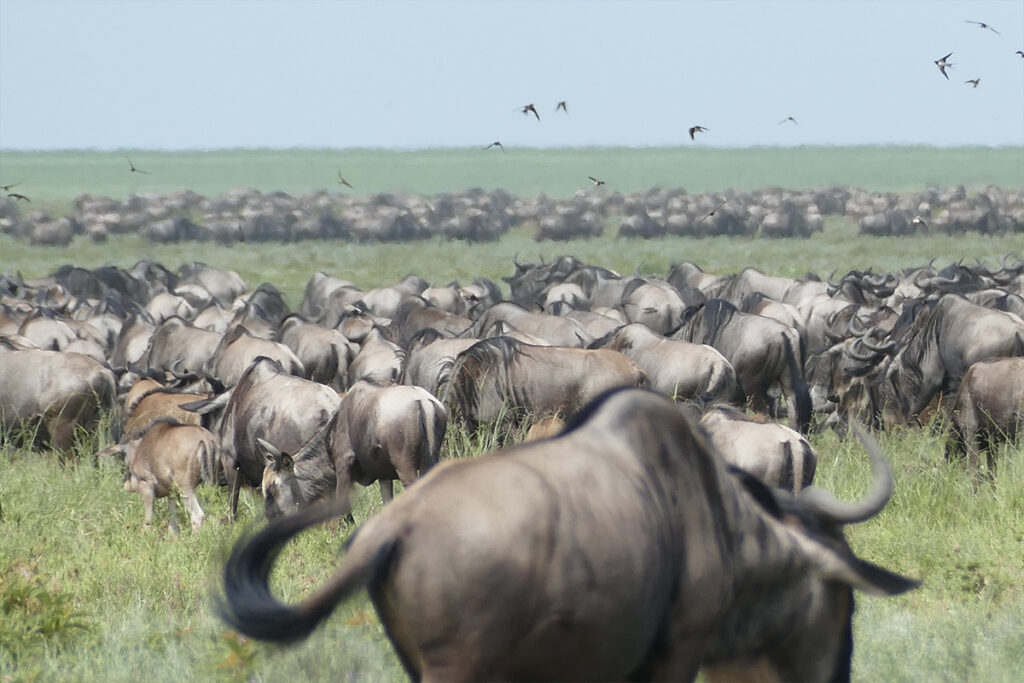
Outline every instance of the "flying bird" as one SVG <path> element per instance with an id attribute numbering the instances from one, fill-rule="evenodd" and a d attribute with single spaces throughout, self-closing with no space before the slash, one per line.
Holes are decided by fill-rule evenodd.
<path id="1" fill-rule="evenodd" d="M 504 153 L 504 149 L 502 143 L 499 141 L 495 141 L 485 147 L 484 149 L 488 149 L 492 147 L 495 147 L 499 148 Z"/>
<path id="2" fill-rule="evenodd" d="M 972 84 L 973 88 L 977 88 L 980 82 L 980 76 L 979 78 L 973 79 L 969 79 L 965 81 L 964 80 L 964 84 Z"/>
<path id="3" fill-rule="evenodd" d="M 566 113 L 567 113 L 567 108 L 566 101 L 559 101 L 556 106 L 555 112 L 556 110 L 556 112 L 560 110 Z"/>
<path id="4" fill-rule="evenodd" d="M 948 80 L 949 78 L 946 72 L 946 68 L 952 68 L 953 64 L 950 63 L 946 60 L 953 54 L 952 52 L 938 60 L 934 60 L 934 62 L 944 77 Z"/>
<path id="5" fill-rule="evenodd" d="M 784 119 L 780 121 L 777 125 L 780 125 L 789 122 L 791 122 L 798 125 L 796 120 L 793 116 L 789 116 Z"/>
<path id="6" fill-rule="evenodd" d="M 339 184 L 346 186 L 352 189 L 355 189 L 343 176 L 339 168 L 337 175 Z"/>
<path id="7" fill-rule="evenodd" d="M 704 216 L 700 222 L 702 223 L 708 219 L 714 216 L 716 212 L 722 208 L 729 200 L 727 199 L 723 201 L 705 216 Z"/>
<path id="8" fill-rule="evenodd" d="M 695 126 L 690 127 L 688 131 L 692 141 L 695 139 L 695 134 L 699 132 L 706 132 L 709 130 L 703 126 L 697 125 L 693 125 Z"/>
<path id="9" fill-rule="evenodd" d="M 586 176 L 594 183 L 595 187 L 598 187 L 606 184 L 604 180 L 601 180 L 596 178 L 592 176 Z"/>
<path id="10" fill-rule="evenodd" d="M 8 192 L 13 188 L 21 184 L 24 181 L 19 181 L 19 182 L 11 184 L 0 186 L 0 190 L 5 191 L 3 192 Z"/>
<path id="11" fill-rule="evenodd" d="M 150 173 L 141 169 L 135 167 L 130 158 L 125 157 L 129 162 L 130 172 L 135 172 L 149 175 Z"/>
<path id="12" fill-rule="evenodd" d="M 31 203 L 31 200 L 26 196 L 22 194 L 16 193 L 8 193 L 7 196 L 16 200 L 22 200 Z"/>
<path id="13" fill-rule="evenodd" d="M 998 35 L 1002 35 L 998 31 L 989 25 L 983 22 L 969 20 L 965 20 L 966 23 L 970 23 L 978 25 L 981 29 L 987 29 Z"/>
<path id="14" fill-rule="evenodd" d="M 1017 55 L 1021 57 L 1022 58 L 1024 58 L 1024 50 L 1018 50 L 1014 53 Z"/>
<path id="15" fill-rule="evenodd" d="M 540 119 L 539 114 L 536 109 L 532 103 L 522 107 L 521 112 L 525 115 L 532 112 L 539 122 Z"/>

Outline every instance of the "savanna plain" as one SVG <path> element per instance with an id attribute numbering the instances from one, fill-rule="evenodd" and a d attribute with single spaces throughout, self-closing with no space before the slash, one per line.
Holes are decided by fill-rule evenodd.
<path id="1" fill-rule="evenodd" d="M 166 507 L 159 504 L 152 528 L 143 528 L 141 500 L 122 489 L 122 465 L 90 457 L 111 439 L 107 427 L 79 435 L 76 460 L 63 466 L 54 454 L 0 448 L 0 680 L 401 680 L 405 677 L 365 594 L 346 603 L 306 641 L 287 649 L 244 639 L 222 626 L 211 609 L 222 564 L 235 540 L 263 523 L 262 501 L 253 491 L 242 494 L 238 522 L 227 524 L 227 492 L 207 486 L 199 491 L 208 520 L 199 532 L 168 533 Z M 61 216 L 81 192 L 122 199 L 131 193 L 191 190 L 210 197 L 237 186 L 297 194 L 337 188 L 336 173 L 341 169 L 360 195 L 384 192 L 431 194 L 474 187 L 503 188 L 521 196 L 566 196 L 588 188 L 587 174 L 605 178 L 612 189 L 627 192 L 659 186 L 702 192 L 777 186 L 796 189 L 842 184 L 890 192 L 921 191 L 929 185 L 1024 188 L 1024 149 L 882 147 L 719 150 L 681 148 L 536 150 L 434 150 L 418 152 L 309 150 L 196 152 L 0 152 L 0 183 L 17 182 L 36 207 Z M 882 514 L 847 531 L 857 555 L 923 581 L 921 588 L 896 598 L 857 597 L 853 676 L 860 681 L 1018 681 L 1024 666 L 1024 443 L 1001 446 L 994 483 L 978 485 L 963 463 L 945 461 L 943 428 L 939 423 L 876 435 L 893 468 L 896 491 Z M 436 284 L 512 274 L 514 259 L 531 263 L 565 254 L 624 273 L 664 275 L 675 262 L 690 261 L 713 273 L 732 273 L 750 265 L 770 274 L 797 277 L 873 267 L 877 272 L 962 259 L 996 265 L 1004 253 L 1024 254 L 1024 236 L 938 235 L 891 238 L 861 237 L 852 220 L 829 216 L 823 232 L 806 239 L 695 238 L 618 239 L 611 224 L 600 239 L 535 243 L 529 225 L 515 228 L 495 243 L 475 244 L 438 239 L 403 244 L 328 242 L 154 245 L 131 235 L 96 244 L 79 237 L 67 247 L 33 247 L 0 234 L 0 269 L 30 277 L 45 276 L 64 264 L 129 266 L 146 257 L 173 268 L 194 260 L 237 271 L 252 288 L 264 281 L 275 284 L 296 308 L 307 280 L 317 270 L 351 280 L 364 289 L 392 283 L 413 272 Z M 271 582 L 281 599 L 293 602 L 324 581 L 336 564 L 342 544 L 354 527 L 339 522 L 306 532 L 283 550 Z M 858 443 L 828 431 L 811 437 L 820 460 L 815 483 L 848 500 L 858 497 L 871 481 L 867 459 Z M 498 435 L 486 429 L 472 435 L 453 425 L 442 457 L 473 457 L 493 449 Z M 378 493 L 374 487 L 356 492 L 356 523 L 381 507 Z M 152 175 L 129 174 L 126 155 Z"/>

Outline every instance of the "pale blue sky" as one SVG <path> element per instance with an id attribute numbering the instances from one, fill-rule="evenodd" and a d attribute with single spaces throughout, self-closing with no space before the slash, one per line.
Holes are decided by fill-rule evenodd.
<path id="1" fill-rule="evenodd" d="M 1024 3 L 1020 0 L 955 2 L 273 2 L 154 0 L 131 2 L 0 0 L 0 149 L 125 148 L 176 149 L 243 147 L 390 147 L 481 146 L 498 139 L 507 146 L 656 145 L 691 144 L 686 128 L 697 123 L 710 129 L 695 144 L 718 146 L 833 144 L 1024 145 L 1024 60 L 1013 52 L 1024 47 Z M 942 78 L 932 61 L 952 51 L 950 80 Z M 541 122 L 517 110 L 535 102 Z M 990 23 L 1001 36 L 964 21 L 969 19 Z M 568 115 L 553 111 L 558 100 L 568 101 Z M 799 125 L 777 123 L 791 115 Z M 978 77 L 977 89 L 962 82 Z"/>

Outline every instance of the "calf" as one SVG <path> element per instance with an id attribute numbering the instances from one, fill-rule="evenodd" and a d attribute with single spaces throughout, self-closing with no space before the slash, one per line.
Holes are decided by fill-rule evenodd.
<path id="1" fill-rule="evenodd" d="M 154 499 L 167 497 L 170 514 L 170 527 L 176 533 L 178 529 L 174 490 L 178 490 L 191 517 L 193 529 L 198 529 L 206 516 L 196 497 L 195 490 L 200 480 L 215 484 L 219 476 L 219 449 L 216 437 L 206 429 L 193 425 L 182 425 L 170 420 L 164 419 L 158 421 L 142 435 L 100 451 L 99 456 L 123 456 L 127 471 L 124 483 L 125 491 L 139 493 L 144 503 L 144 522 L 147 527 L 152 523 Z"/>
<path id="2" fill-rule="evenodd" d="M 950 443 L 947 448 L 947 457 L 966 455 L 971 466 L 976 469 L 980 466 L 979 462 L 981 450 L 986 450 L 988 468 L 990 475 L 994 472 L 993 446 L 1002 441 L 1014 439 L 1024 426 L 1024 358 L 1007 358 L 974 363 L 965 373 L 954 403 Z"/>

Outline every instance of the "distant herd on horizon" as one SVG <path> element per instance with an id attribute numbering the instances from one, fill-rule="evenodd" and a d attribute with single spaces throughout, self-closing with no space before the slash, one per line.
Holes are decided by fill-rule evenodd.
<path id="1" fill-rule="evenodd" d="M 942 76 L 949 80 L 948 70 L 955 66 L 949 60 L 955 52 L 951 51 L 933 62 Z M 18 187 L 23 181 L 0 185 L 0 190 L 6 193 L 7 197 L 17 201 L 32 202 L 28 196 L 22 193 L 10 192 L 13 188 Z M 514 109 L 526 116 L 533 115 L 538 123 L 542 120 L 535 103 L 530 103 Z M 695 124 L 688 127 L 687 131 L 691 141 L 696 141 L 697 134 L 709 133 L 711 129 L 703 125 Z M 1002 34 L 988 23 L 974 20 L 964 20 L 967 24 L 972 24 L 997 36 Z M 125 157 L 129 173 L 137 173 L 147 175 L 152 173 L 136 166 L 129 157 Z M 554 112 L 569 115 L 568 101 L 560 100 L 555 105 Z M 340 168 L 337 173 L 337 184 L 351 189 L 356 189 L 343 175 Z M 505 145 L 499 140 L 495 140 L 482 149 L 497 149 L 504 153 Z M 587 179 L 592 182 L 595 188 L 607 185 L 607 181 L 588 174 Z M 789 124 L 798 125 L 797 119 L 790 114 L 778 121 L 778 125 Z M 981 84 L 981 75 L 974 78 L 965 80 L 964 84 L 976 89 Z M 1017 49 L 1014 55 L 1024 60 L 1024 50 Z"/>

